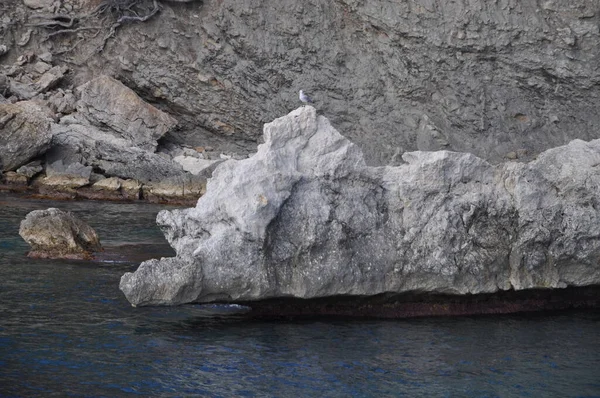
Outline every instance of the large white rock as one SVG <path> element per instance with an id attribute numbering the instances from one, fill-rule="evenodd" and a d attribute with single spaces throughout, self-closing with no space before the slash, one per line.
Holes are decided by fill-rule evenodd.
<path id="1" fill-rule="evenodd" d="M 256 300 L 275 297 L 311 298 L 338 295 L 371 295 L 387 292 L 487 293 L 510 289 L 553 288 L 598 284 L 600 275 L 600 140 L 586 142 L 578 140 L 548 151 L 529 164 L 511 163 L 495 166 L 471 154 L 444 151 L 404 153 L 405 164 L 397 167 L 367 167 L 360 151 L 311 107 L 303 107 L 264 126 L 264 143 L 252 159 L 226 161 L 217 167 L 195 209 L 160 211 L 157 220 L 178 256 L 143 262 L 135 273 L 125 273 L 119 286 L 133 305 L 164 305 L 221 300 Z"/>

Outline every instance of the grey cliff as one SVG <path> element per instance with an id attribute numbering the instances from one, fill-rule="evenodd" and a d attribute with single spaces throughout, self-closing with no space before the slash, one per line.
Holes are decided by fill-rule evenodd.
<path id="1" fill-rule="evenodd" d="M 68 80 L 78 86 L 101 74 L 108 74 L 123 82 L 148 101 L 177 119 L 180 129 L 167 133 L 170 140 L 192 146 L 210 145 L 221 152 L 254 153 L 262 124 L 298 106 L 297 92 L 302 88 L 314 94 L 318 109 L 361 148 L 369 165 L 382 165 L 399 160 L 405 151 L 445 149 L 470 153 L 497 164 L 505 158 L 529 160 L 541 152 L 577 138 L 587 140 L 598 138 L 600 95 L 600 13 L 597 0 L 525 0 L 436 2 L 429 0 L 382 2 L 378 0 L 300 1 L 160 1 L 160 11 L 142 23 L 122 24 L 98 52 L 99 46 L 109 32 L 96 33 L 92 28 L 103 23 L 90 20 L 89 31 L 49 36 L 57 26 L 29 28 L 29 22 L 57 23 L 48 17 L 49 9 L 24 7 L 21 1 L 6 0 L 2 6 L 6 16 L 0 22 L 0 41 L 9 49 L 2 59 L 9 63 L 29 52 L 53 52 L 55 63 L 67 63 L 71 69 Z M 71 0 L 58 3 L 57 15 L 87 15 L 99 1 Z M 25 83 L 32 96 L 39 91 Z"/>
<path id="2" fill-rule="evenodd" d="M 371 295 L 387 292 L 430 292 L 462 295 L 539 288 L 559 288 L 600 283 L 600 140 L 577 141 L 546 151 L 529 163 L 508 162 L 496 166 L 471 154 L 446 151 L 404 153 L 402 166 L 368 167 L 359 148 L 337 132 L 326 118 L 318 115 L 313 107 L 305 106 L 264 126 L 264 142 L 253 157 L 243 160 L 228 160 L 217 167 L 195 208 L 160 212 L 157 221 L 177 254 L 174 258 L 146 261 L 133 273 L 125 273 L 119 286 L 133 305 L 172 305 L 193 302 L 261 300 L 276 297 L 310 298 L 343 295 Z"/>
<path id="3" fill-rule="evenodd" d="M 0 171 L 14 170 L 23 165 L 36 156 L 44 153 L 49 146 L 52 138 L 50 131 L 50 126 L 53 121 L 50 110 L 44 106 L 31 101 L 24 101 L 16 104 L 0 104 Z"/>

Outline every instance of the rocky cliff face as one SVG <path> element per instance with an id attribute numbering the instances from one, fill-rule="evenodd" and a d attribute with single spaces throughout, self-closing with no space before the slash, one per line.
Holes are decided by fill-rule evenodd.
<path id="1" fill-rule="evenodd" d="M 442 151 L 405 153 L 403 166 L 368 167 L 359 148 L 337 132 L 315 109 L 307 105 L 264 126 L 264 142 L 253 157 L 243 160 L 230 160 L 218 166 L 196 208 L 159 212 L 158 222 L 178 256 L 143 262 L 136 272 L 123 275 L 119 286 L 133 305 L 175 304 L 221 300 L 248 301 L 280 297 L 310 298 L 346 295 L 375 295 L 381 293 L 425 292 L 462 295 L 527 289 L 593 285 L 600 283 L 600 139 L 588 142 L 576 140 L 565 146 L 549 150 L 530 163 L 509 162 L 495 166 L 471 154 Z"/>
<path id="2" fill-rule="evenodd" d="M 143 22 L 123 23 L 110 33 L 110 25 L 118 20 L 114 6 L 96 20 L 70 17 L 89 15 L 96 6 L 111 2 L 95 0 L 28 1 L 8 0 L 1 5 L 0 45 L 7 46 L 0 62 L 12 62 L 25 53 L 52 52 L 60 63 L 70 66 L 72 72 L 62 85 L 80 85 L 102 74 L 111 75 L 178 120 L 181 129 L 168 133 L 169 140 L 190 145 L 210 145 L 222 152 L 249 153 L 255 150 L 262 124 L 297 107 L 297 92 L 301 87 L 314 95 L 318 109 L 363 150 L 367 164 L 378 165 L 400 160 L 403 151 L 447 149 L 472 153 L 495 163 L 506 157 L 528 159 L 545 149 L 564 144 L 575 138 L 590 140 L 598 137 L 600 94 L 600 71 L 597 67 L 600 51 L 600 14 L 596 0 L 576 0 L 570 1 L 502 0 L 382 2 L 378 0 L 329 0 L 267 2 L 258 0 L 162 1 L 136 0 L 149 18 Z M 104 18 L 105 30 L 93 29 Z"/>

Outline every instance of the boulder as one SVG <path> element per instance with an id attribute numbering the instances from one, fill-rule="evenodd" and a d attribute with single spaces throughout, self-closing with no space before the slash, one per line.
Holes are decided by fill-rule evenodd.
<path id="1" fill-rule="evenodd" d="M 29 213 L 20 225 L 19 234 L 31 247 L 31 251 L 28 253 L 28 257 L 43 258 L 90 259 L 94 253 L 103 250 L 96 232 L 90 226 L 70 212 L 65 212 L 55 208 L 50 208 L 45 210 L 37 210 Z"/>
<path id="2" fill-rule="evenodd" d="M 147 150 L 154 151 L 157 144 L 156 140 L 176 126 L 177 122 L 174 118 L 142 100 L 136 93 L 120 82 L 108 76 L 101 76 L 79 87 L 80 99 L 77 104 L 78 111 L 85 115 L 92 123 L 101 126 L 108 126 L 123 139 L 130 141 L 133 145 Z"/>
<path id="3" fill-rule="evenodd" d="M 600 139 L 589 142 L 578 140 L 545 152 L 529 163 L 511 162 L 495 166 L 471 154 L 445 151 L 404 153 L 405 164 L 395 167 L 366 167 L 361 151 L 334 129 L 326 118 L 317 115 L 313 107 L 303 107 L 264 126 L 264 142 L 253 157 L 242 161 L 229 160 L 218 166 L 195 208 L 160 212 L 156 220 L 178 256 L 142 263 L 136 272 L 123 275 L 119 286 L 133 305 L 172 305 L 193 302 L 248 301 L 282 297 L 312 298 L 345 295 L 355 296 L 388 293 L 421 292 L 462 295 L 527 289 L 593 285 L 600 283 L 600 172 Z"/>
<path id="4" fill-rule="evenodd" d="M 52 137 L 50 127 L 52 122 L 51 113 L 49 109 L 33 101 L 25 101 L 12 104 L 8 103 L 0 104 L 0 171 L 14 170 L 23 165 L 33 158 L 42 154 L 46 151 L 49 146 Z"/>

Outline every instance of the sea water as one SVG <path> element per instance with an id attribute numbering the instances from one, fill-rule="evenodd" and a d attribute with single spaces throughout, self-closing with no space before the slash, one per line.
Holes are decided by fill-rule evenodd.
<path id="1" fill-rule="evenodd" d="M 141 259 L 174 255 L 154 221 L 160 205 L 36 200 L 0 193 L 0 397 L 60 396 L 87 397 L 145 396 L 272 397 L 600 397 L 600 311 L 595 311 L 385 320 L 335 319 L 324 318 L 278 321 L 254 321 L 233 313 L 236 307 L 198 306 L 132 308 L 117 287 L 122 273 L 135 270 Z M 28 259 L 25 255 L 29 247 L 18 235 L 19 223 L 29 211 L 50 207 L 73 211 L 96 229 L 107 252 L 100 262 L 84 262 Z"/>

